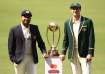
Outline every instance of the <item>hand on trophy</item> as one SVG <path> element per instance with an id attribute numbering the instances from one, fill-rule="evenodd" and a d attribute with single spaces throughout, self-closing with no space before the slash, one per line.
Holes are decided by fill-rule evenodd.
<path id="1" fill-rule="evenodd" d="M 48 54 L 47 53 L 43 53 L 43 58 L 48 58 Z"/>
<path id="2" fill-rule="evenodd" d="M 65 59 L 65 55 L 61 54 L 59 56 L 62 61 L 66 60 Z"/>

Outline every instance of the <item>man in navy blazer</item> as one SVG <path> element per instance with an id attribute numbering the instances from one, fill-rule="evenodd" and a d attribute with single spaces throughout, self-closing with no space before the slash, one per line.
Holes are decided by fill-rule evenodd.
<path id="1" fill-rule="evenodd" d="M 36 42 L 38 43 L 38 47 L 39 47 L 42 53 L 44 58 L 47 56 L 46 52 L 46 48 L 41 36 L 37 25 L 30 24 L 31 19 L 32 15 L 31 11 L 27 10 L 23 10 L 21 14 L 21 24 L 18 25 L 10 29 L 8 40 L 8 44 L 9 56 L 11 61 L 14 65 L 15 70 L 15 74 L 26 74 L 24 73 L 31 74 L 36 74 L 36 65 L 38 62 L 38 55 L 37 51 Z"/>
<path id="2" fill-rule="evenodd" d="M 69 18 L 69 19 L 65 21 L 64 26 L 64 33 L 63 46 L 62 55 L 60 55 L 62 61 L 63 59 L 64 61 L 65 57 L 67 51 L 68 49 L 68 60 L 69 58 L 71 62 L 71 66 L 73 74 L 91 74 L 91 67 L 92 57 L 94 56 L 94 52 L 95 38 L 94 32 L 93 21 L 90 19 L 81 15 L 80 13 L 81 11 L 81 5 L 78 3 L 72 3 L 70 6 L 70 10 L 72 14 L 71 18 Z"/>

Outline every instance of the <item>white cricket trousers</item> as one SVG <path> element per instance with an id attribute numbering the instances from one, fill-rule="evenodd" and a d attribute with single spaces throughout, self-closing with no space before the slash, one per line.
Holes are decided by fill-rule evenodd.
<path id="1" fill-rule="evenodd" d="M 77 50 L 78 49 L 74 49 L 76 50 L 73 55 L 73 57 L 71 63 L 72 73 L 75 74 L 91 74 L 91 62 L 87 62 L 86 59 L 87 58 L 83 58 L 79 57 Z"/>
<path id="2" fill-rule="evenodd" d="M 79 58 L 81 59 L 77 62 L 71 62 L 71 66 L 73 74 L 91 74 L 91 62 L 86 62 L 86 59 L 84 58 Z"/>
<path id="3" fill-rule="evenodd" d="M 23 60 L 20 64 L 16 64 L 14 63 L 15 74 L 37 74 L 36 69 L 36 64 L 34 64 L 33 59 L 31 55 L 25 55 Z"/>

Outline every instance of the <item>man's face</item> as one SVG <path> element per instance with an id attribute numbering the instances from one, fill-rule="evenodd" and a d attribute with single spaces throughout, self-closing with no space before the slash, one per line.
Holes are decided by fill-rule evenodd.
<path id="1" fill-rule="evenodd" d="M 31 20 L 31 17 L 27 17 L 21 16 L 21 21 L 23 25 L 27 27 L 29 24 Z"/>
<path id="2" fill-rule="evenodd" d="M 76 7 L 75 7 L 71 9 L 72 15 L 75 16 L 80 16 L 80 13 L 81 9 Z"/>

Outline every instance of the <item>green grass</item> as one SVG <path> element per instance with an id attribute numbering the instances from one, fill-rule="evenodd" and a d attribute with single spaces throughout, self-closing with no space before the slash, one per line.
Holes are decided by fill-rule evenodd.
<path id="1" fill-rule="evenodd" d="M 86 16 L 93 19 L 94 23 L 96 38 L 95 52 L 95 56 L 93 62 L 92 69 L 92 74 L 104 74 L 105 72 L 105 64 L 104 66 L 105 58 L 104 60 L 105 54 L 104 55 L 105 49 L 105 29 L 105 4 L 104 6 L 105 0 L 15 0 L 0 0 L 0 35 L 0 51 L 1 49 L 0 56 L 0 74 L 14 74 L 14 68 L 12 64 L 9 59 L 8 54 L 8 50 L 7 45 L 8 35 L 9 29 L 13 26 L 18 24 L 19 22 L 20 24 L 20 16 L 21 10 L 26 9 L 26 8 L 31 10 L 33 14 L 32 21 L 33 24 L 37 24 L 38 25 L 43 38 L 46 44 L 47 49 L 49 49 L 49 48 L 46 37 L 46 28 L 49 22 L 51 21 L 55 21 L 60 25 L 61 31 L 61 38 L 58 47 L 59 52 L 60 50 L 62 45 L 63 31 L 63 24 L 65 20 L 66 19 L 71 15 L 69 12 L 69 6 L 71 2 L 73 2 L 80 1 L 78 2 L 82 3 L 82 15 Z M 44 61 L 41 55 L 41 53 L 42 52 L 38 51 L 39 55 L 39 62 L 37 70 L 38 70 L 38 74 L 40 71 L 40 74 L 44 74 Z M 71 74 L 71 71 L 69 66 L 69 62 L 66 57 L 66 59 L 63 64 L 64 70 L 63 69 L 63 74 Z"/>

